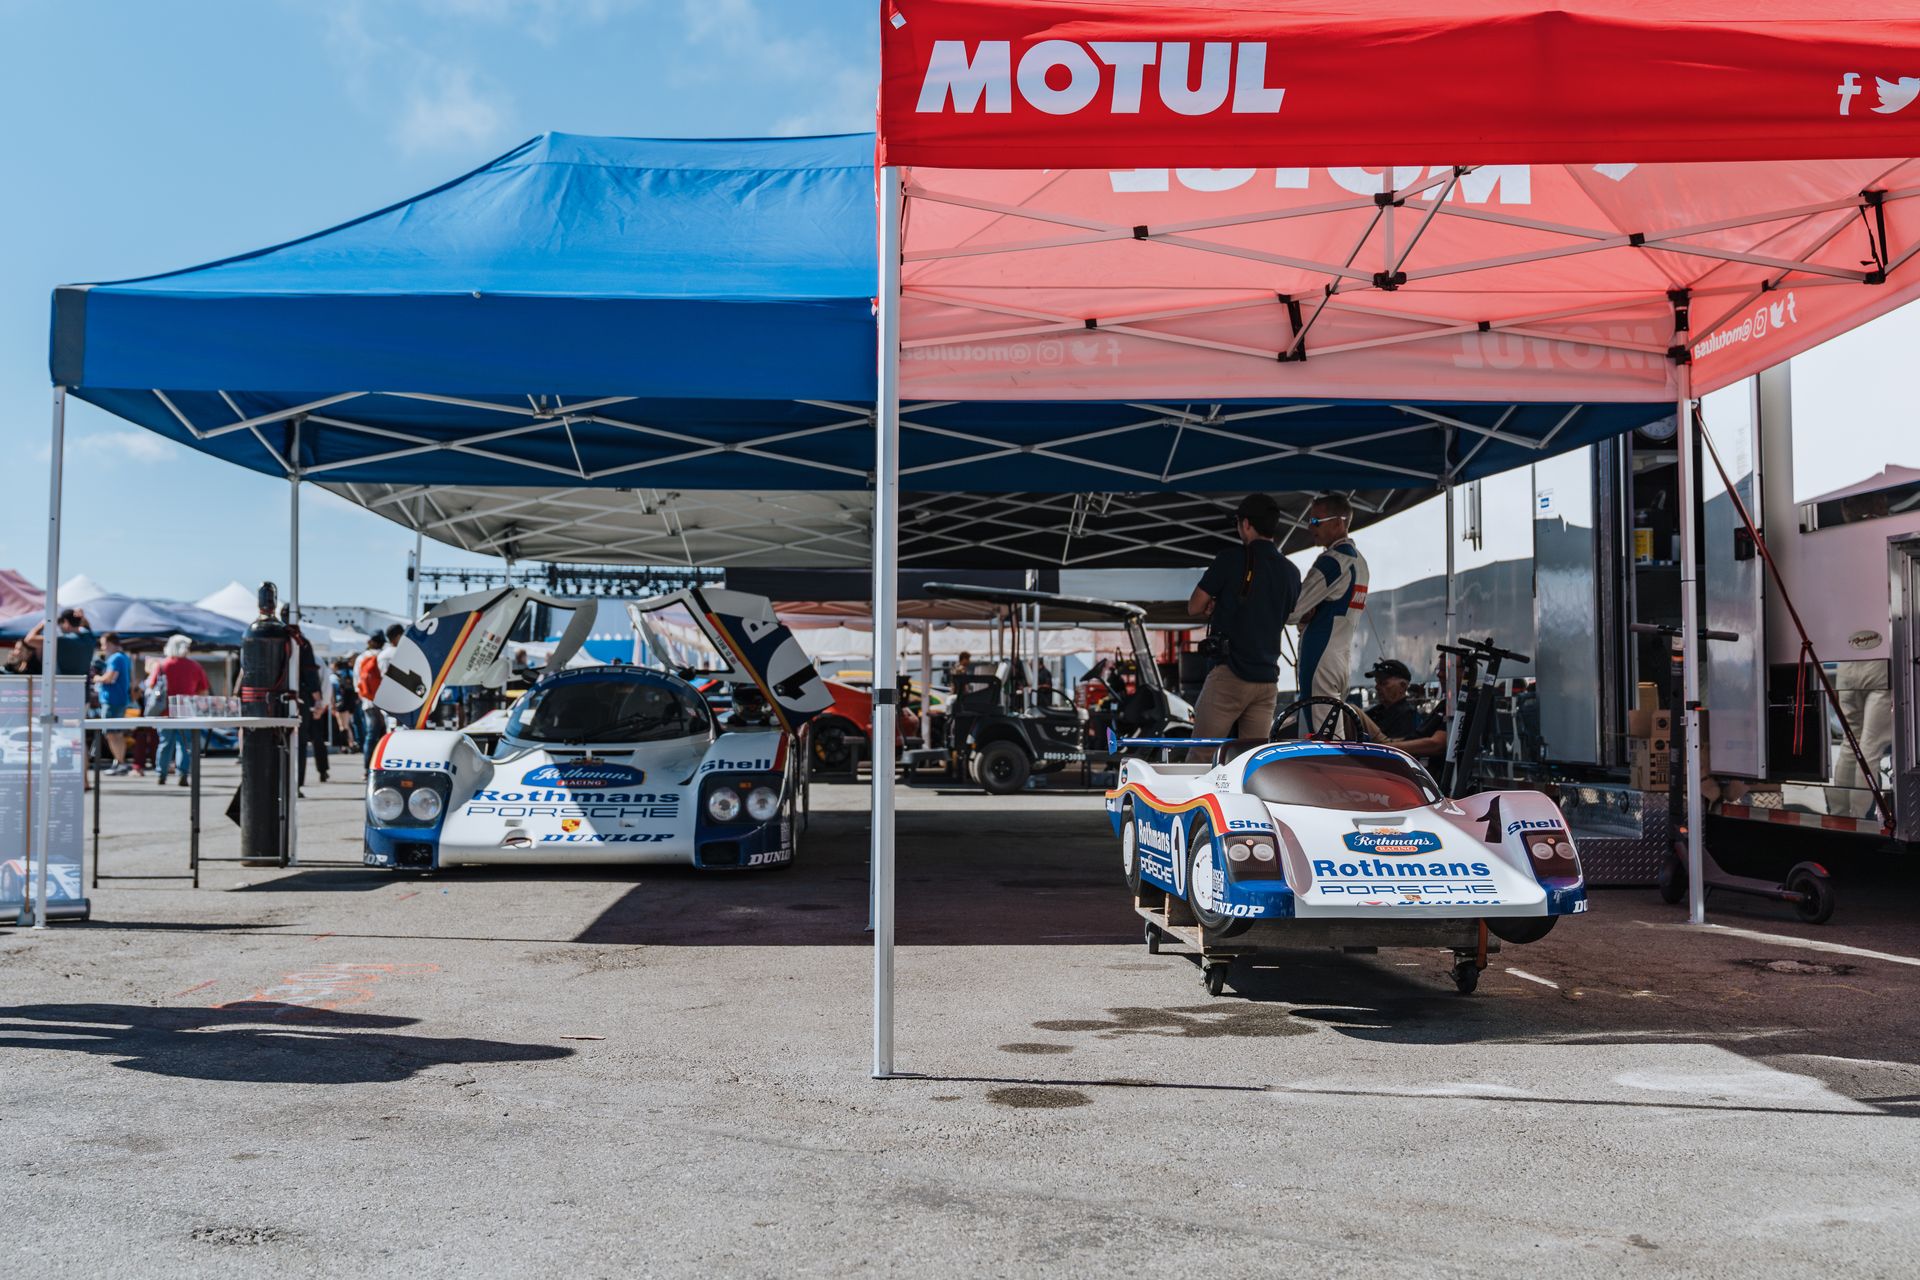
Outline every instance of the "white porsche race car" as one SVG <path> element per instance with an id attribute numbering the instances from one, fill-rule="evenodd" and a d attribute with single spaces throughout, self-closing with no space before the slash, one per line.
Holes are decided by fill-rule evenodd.
<path id="1" fill-rule="evenodd" d="M 1136 903 L 1165 900 L 1209 942 L 1245 936 L 1245 949 L 1313 945 L 1442 945 L 1456 952 L 1455 980 L 1465 992 L 1477 981 L 1476 948 L 1484 964 L 1485 929 L 1508 943 L 1537 942 L 1562 915 L 1583 913 L 1588 905 L 1580 860 L 1564 818 L 1552 799 L 1533 791 L 1486 792 L 1449 800 L 1413 756 L 1386 745 L 1336 740 L 1241 741 L 1137 739 L 1122 746 L 1201 749 L 1212 762 L 1169 764 L 1126 758 L 1106 802 Z M 1207 971 L 1215 993 L 1225 964 Z"/>
<path id="2" fill-rule="evenodd" d="M 491 755 L 463 731 L 397 729 L 382 739 L 372 757 L 367 790 L 364 862 L 371 866 L 420 871 L 467 864 L 651 863 L 727 869 L 784 866 L 796 853 L 799 755 L 793 740 L 806 721 L 830 704 L 830 696 L 802 651 L 763 598 L 730 592 L 690 589 L 629 606 L 648 653 L 671 671 L 621 664 L 560 670 L 570 646 L 563 640 L 548 673 L 515 703 Z M 375 703 L 397 709 L 411 701 L 423 723 L 431 701 L 418 694 L 447 685 L 449 674 L 491 667 L 522 601 L 484 593 L 445 603 L 420 622 L 393 661 L 401 679 L 382 683 Z M 712 677 L 732 685 L 732 707 L 716 712 L 690 681 Z"/>

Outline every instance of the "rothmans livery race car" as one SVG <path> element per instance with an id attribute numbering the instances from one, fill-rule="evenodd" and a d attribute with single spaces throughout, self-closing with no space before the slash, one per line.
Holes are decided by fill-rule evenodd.
<path id="1" fill-rule="evenodd" d="M 673 670 L 619 664 L 563 670 L 570 648 L 563 638 L 545 674 L 514 704 L 494 751 L 485 753 L 466 732 L 402 727 L 383 737 L 371 758 L 367 789 L 364 862 L 371 866 L 423 871 L 463 864 L 651 863 L 727 869 L 785 866 L 796 854 L 798 785 L 796 733 L 831 701 L 811 663 L 763 598 L 725 591 L 690 589 L 629 606 L 648 652 Z M 442 605 L 417 624 L 392 662 L 402 679 L 382 682 L 375 701 L 402 716 L 417 695 L 491 669 L 523 601 L 480 592 Z M 731 685 L 731 706 L 715 710 L 692 682 L 712 677 Z M 431 701 L 413 707 L 423 724 Z"/>
<path id="2" fill-rule="evenodd" d="M 1165 896 L 1209 943 L 1251 933 L 1267 945 L 1387 945 L 1433 942 L 1456 951 L 1455 982 L 1469 992 L 1477 979 L 1473 940 L 1485 926 L 1495 937 L 1516 944 L 1543 938 L 1559 917 L 1588 909 L 1580 858 L 1561 812 L 1550 798 L 1532 791 L 1494 791 L 1448 800 L 1415 758 L 1387 745 L 1337 740 L 1194 740 L 1174 744 L 1211 752 L 1211 763 L 1157 763 L 1137 757 L 1124 760 L 1105 801 L 1137 905 Z M 1207 969 L 1209 989 L 1217 994 L 1225 964 Z M 1121 746 L 1166 746 L 1174 740 L 1135 739 Z"/>

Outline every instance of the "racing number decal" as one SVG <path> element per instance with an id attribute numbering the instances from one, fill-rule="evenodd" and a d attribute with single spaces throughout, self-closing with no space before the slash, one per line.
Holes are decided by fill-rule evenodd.
<path id="1" fill-rule="evenodd" d="M 1182 897 L 1186 893 L 1187 859 L 1188 842 L 1185 822 L 1177 817 L 1171 825 L 1169 854 L 1175 894 Z"/>

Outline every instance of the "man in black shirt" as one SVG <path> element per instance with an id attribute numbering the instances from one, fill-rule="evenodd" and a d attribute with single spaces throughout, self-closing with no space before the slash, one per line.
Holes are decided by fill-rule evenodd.
<path id="1" fill-rule="evenodd" d="M 1446 728 L 1442 718 L 1420 710 L 1407 696 L 1411 677 L 1410 668 L 1396 659 L 1380 659 L 1367 673 L 1375 682 L 1376 702 L 1365 710 L 1384 736 L 1386 744 L 1403 750 L 1429 764 L 1437 762 L 1445 748 Z"/>
<path id="2" fill-rule="evenodd" d="M 1206 571 L 1187 604 L 1189 616 L 1208 618 L 1209 671 L 1195 707 L 1195 738 L 1268 737 L 1274 719 L 1281 635 L 1301 590 L 1301 573 L 1281 555 L 1274 541 L 1281 517 L 1277 500 L 1259 492 L 1244 499 L 1235 512 L 1235 527 L 1242 546 L 1220 552 Z M 1197 750 L 1189 759 L 1206 757 Z"/>

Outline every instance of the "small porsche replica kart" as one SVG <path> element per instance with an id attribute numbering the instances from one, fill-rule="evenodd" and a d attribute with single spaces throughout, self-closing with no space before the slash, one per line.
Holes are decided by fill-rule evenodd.
<path id="1" fill-rule="evenodd" d="M 797 851 L 800 774 L 796 733 L 830 701 L 814 669 L 764 599 L 730 592 L 690 589 L 628 606 L 651 654 L 676 665 L 670 672 L 623 664 L 566 669 L 567 643 L 555 648 L 557 662 L 513 705 L 491 754 L 464 731 L 396 729 L 381 740 L 372 757 L 367 791 L 364 862 L 369 866 L 424 871 L 464 864 L 552 865 L 594 863 L 682 864 L 705 869 L 778 867 L 790 863 Z M 430 670 L 415 670 L 415 684 L 436 688 L 461 660 L 459 649 L 439 653 L 428 647 L 442 629 L 470 638 L 479 631 L 471 615 L 492 607 L 471 597 L 441 605 L 416 627 Z M 706 676 L 732 684 L 729 708 L 716 713 L 693 682 Z M 678 665 L 705 657 L 710 666 Z"/>
<path id="2" fill-rule="evenodd" d="M 1454 952 L 1452 977 L 1462 993 L 1473 991 L 1494 939 L 1519 944 L 1544 938 L 1559 917 L 1588 909 L 1581 862 L 1563 816 L 1551 799 L 1533 791 L 1483 792 L 1450 801 L 1414 757 L 1390 746 L 1343 740 L 1130 739 L 1121 748 L 1189 747 L 1211 757 L 1196 763 L 1157 763 L 1141 758 L 1124 759 L 1107 803 L 1125 874 L 1147 926 L 1149 947 L 1172 936 L 1198 946 L 1209 992 L 1219 994 L 1234 956 L 1285 947 L 1439 946 Z"/>

